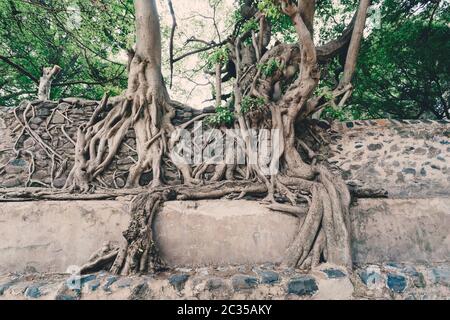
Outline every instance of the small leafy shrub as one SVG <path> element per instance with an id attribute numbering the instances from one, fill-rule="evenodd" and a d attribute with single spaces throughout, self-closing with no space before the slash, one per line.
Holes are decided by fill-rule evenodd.
<path id="1" fill-rule="evenodd" d="M 278 60 L 271 58 L 273 59 L 268 60 L 266 63 L 258 65 L 259 69 L 260 67 L 261 72 L 265 77 L 269 77 L 273 75 L 275 72 L 281 68 L 281 64 Z"/>
<path id="2" fill-rule="evenodd" d="M 258 31 L 259 27 L 259 25 L 257 21 L 253 18 L 244 23 L 242 27 L 242 33 L 245 33 L 249 31 Z"/>
<path id="3" fill-rule="evenodd" d="M 256 98 L 248 96 L 244 96 L 241 103 L 241 113 L 244 114 L 248 113 L 250 111 L 263 106 L 264 104 L 264 99 L 260 97 Z"/>
<path id="4" fill-rule="evenodd" d="M 220 106 L 216 108 L 216 112 L 212 115 L 208 116 L 205 120 L 205 122 L 209 125 L 213 127 L 215 127 L 223 125 L 229 125 L 233 124 L 235 118 L 233 113 L 229 109 L 225 107 Z"/>
<path id="5" fill-rule="evenodd" d="M 327 86 L 320 86 L 316 88 L 314 95 L 319 96 L 323 95 L 324 99 L 326 99 L 326 101 L 331 101 L 329 100 L 333 99 L 333 94 L 331 89 Z"/>
<path id="6" fill-rule="evenodd" d="M 228 48 L 224 47 L 223 47 L 216 50 L 211 54 L 206 57 L 207 63 L 207 68 L 209 69 L 213 69 L 216 65 L 217 64 L 223 65 L 228 61 L 229 57 L 229 53 Z"/>

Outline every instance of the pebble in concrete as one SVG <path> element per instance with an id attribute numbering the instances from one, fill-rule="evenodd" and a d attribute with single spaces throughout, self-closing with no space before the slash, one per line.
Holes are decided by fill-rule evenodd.
<path id="1" fill-rule="evenodd" d="M 86 275 L 81 277 L 80 279 L 80 283 L 82 287 L 89 282 L 94 280 L 96 279 L 96 275 L 92 275 L 94 274 L 90 275 Z"/>
<path id="2" fill-rule="evenodd" d="M 13 280 L 12 280 L 2 284 L 0 284 L 0 296 L 4 294 L 6 290 L 7 290 L 12 286 L 19 280 L 15 279 Z"/>
<path id="3" fill-rule="evenodd" d="M 129 278 L 123 278 L 119 279 L 119 280 L 115 282 L 115 285 L 119 288 L 125 288 L 130 287 L 130 286 L 132 282 L 133 281 Z"/>
<path id="4" fill-rule="evenodd" d="M 359 272 L 359 274 L 360 278 L 365 285 L 370 289 L 371 289 L 375 288 L 381 284 L 382 280 L 382 276 L 381 276 L 379 268 L 371 267 L 369 267 Z"/>
<path id="5" fill-rule="evenodd" d="M 346 274 L 340 270 L 331 268 L 329 269 L 324 269 L 323 271 L 327 276 L 330 279 L 334 279 L 346 277 Z"/>
<path id="6" fill-rule="evenodd" d="M 103 285 L 103 289 L 104 291 L 108 291 L 112 290 L 110 288 L 112 284 L 118 280 L 119 279 L 115 276 L 109 276 L 107 279 L 107 280 L 104 286 Z"/>
<path id="7" fill-rule="evenodd" d="M 425 288 L 426 286 L 426 282 L 424 276 L 421 272 L 418 272 L 416 268 L 412 266 L 405 266 L 402 270 L 402 272 L 410 277 L 412 281 L 414 286 L 418 288 Z"/>
<path id="8" fill-rule="evenodd" d="M 176 289 L 179 291 L 183 290 L 186 282 L 188 280 L 189 276 L 190 275 L 184 274 L 178 274 L 172 276 L 168 279 L 170 284 Z"/>
<path id="9" fill-rule="evenodd" d="M 55 297 L 55 300 L 79 300 L 81 297 L 81 290 L 77 289 L 70 289 L 65 281 L 58 290 Z"/>
<path id="10" fill-rule="evenodd" d="M 258 285 L 258 280 L 257 278 L 245 275 L 235 275 L 232 279 L 232 284 L 235 291 L 238 291 L 243 290 L 256 288 Z"/>
<path id="11" fill-rule="evenodd" d="M 100 286 L 100 282 L 99 280 L 95 280 L 89 283 L 89 289 L 92 291 L 96 291 Z"/>
<path id="12" fill-rule="evenodd" d="M 450 286 L 450 267 L 448 266 L 441 266 L 439 267 L 433 268 L 431 272 L 431 278 L 433 283 L 436 284 L 442 284 L 448 286 Z"/>
<path id="13" fill-rule="evenodd" d="M 265 270 L 261 270 L 263 271 L 259 271 L 258 274 L 261 278 L 261 283 L 264 284 L 269 284 L 271 285 L 279 282 L 280 281 L 280 277 L 279 274 L 273 271 Z"/>
<path id="14" fill-rule="evenodd" d="M 395 274 L 389 273 L 387 277 L 387 284 L 388 288 L 394 292 L 399 293 L 403 293 L 406 288 L 407 284 L 407 280 L 404 276 Z"/>
<path id="15" fill-rule="evenodd" d="M 317 284 L 314 278 L 310 276 L 301 276 L 294 278 L 290 279 L 289 283 L 288 284 L 288 292 L 289 294 L 293 294 L 301 296 L 306 295 L 313 295 L 316 291 L 317 293 L 318 288 Z"/>
<path id="16" fill-rule="evenodd" d="M 148 285 L 144 280 L 133 287 L 132 290 L 131 294 L 129 298 L 131 300 L 140 300 L 147 299 L 150 294 L 150 289 Z"/>
<path id="17" fill-rule="evenodd" d="M 25 294 L 28 297 L 36 299 L 40 297 L 41 295 L 41 293 L 39 287 L 41 286 L 37 285 L 34 285 L 30 286 L 26 289 Z"/>
<path id="18" fill-rule="evenodd" d="M 214 291 L 224 289 L 226 288 L 226 284 L 224 282 L 221 278 L 211 278 L 206 281 L 205 288 L 210 291 Z"/>

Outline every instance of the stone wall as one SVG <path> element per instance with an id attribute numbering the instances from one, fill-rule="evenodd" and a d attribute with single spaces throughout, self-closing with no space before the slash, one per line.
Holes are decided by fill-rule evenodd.
<path id="1" fill-rule="evenodd" d="M 0 186 L 5 188 L 30 186 L 62 188 L 73 165 L 74 147 L 78 127 L 89 120 L 99 102 L 73 99 L 66 99 L 62 101 L 30 102 L 24 101 L 16 109 L 0 107 Z M 134 129 L 130 130 L 127 134 L 117 156 L 112 162 L 108 170 L 102 175 L 100 183 L 105 187 L 114 188 L 120 188 L 124 186 L 130 167 L 137 159 Z M 176 125 L 183 123 L 204 112 L 211 112 L 211 109 L 201 110 L 191 109 L 182 105 L 176 104 L 176 115 L 172 122 Z M 144 174 L 141 179 L 141 185 L 147 185 L 151 180 L 150 174 Z M 168 171 L 166 175 L 167 180 L 176 179 L 178 173 Z M 24 124 L 26 119 L 30 128 L 23 131 L 20 122 Z M 33 138 L 32 132 L 36 132 L 42 141 Z M 24 116 L 24 114 L 30 104 L 32 106 Z M 55 179 L 52 186 L 52 174 Z M 29 178 L 30 168 L 33 173 Z M 55 162 L 51 161 L 54 156 Z M 46 147 L 50 147 L 53 151 Z"/>
<path id="2" fill-rule="evenodd" d="M 377 120 L 375 121 L 358 121 L 333 124 L 330 131 L 323 132 L 330 140 L 329 162 L 339 168 L 348 184 L 359 188 L 384 189 L 391 198 L 396 198 L 450 195 L 450 122 Z M 55 178 L 53 187 L 59 188 L 63 186 L 69 172 L 63 168 L 72 168 L 74 143 L 78 126 L 89 119 L 98 102 L 69 99 L 60 102 L 35 103 L 35 114 L 30 109 L 26 117 L 30 124 L 30 129 L 35 130 L 47 145 L 52 147 L 65 161 L 58 161 L 52 166 L 52 152 L 45 151 L 41 144 L 31 137 L 27 130 L 23 133 L 12 109 L 0 108 L 0 187 L 50 186 L 52 171 Z M 100 183 L 107 187 L 124 187 L 130 166 L 137 160 L 135 149 L 134 131 L 130 130 L 122 146 L 110 167 L 101 178 Z M 178 104 L 174 124 L 180 124 L 203 112 L 211 112 L 211 110 L 198 111 Z M 164 173 L 169 182 L 178 180 L 177 170 L 168 170 Z M 16 113 L 23 124 L 24 111 L 29 103 L 21 103 Z M 151 172 L 142 176 L 140 183 L 146 186 L 151 180 Z M 30 180 L 28 179 L 31 161 L 29 150 L 34 158 L 34 169 Z M 14 149 L 22 150 L 19 155 Z"/>
<path id="3" fill-rule="evenodd" d="M 127 277 L 108 274 L 104 272 L 80 276 L 73 276 L 58 274 L 17 273 L 0 276 L 0 299 L 23 300 L 156 300 L 164 299 L 177 300 L 212 300 L 216 299 L 227 300 L 280 300 L 360 300 L 375 299 L 398 300 L 418 300 L 447 299 L 450 295 L 450 269 L 447 265 L 437 264 L 417 265 L 388 263 L 390 264 L 368 265 L 359 267 L 351 274 L 341 268 L 326 264 L 308 273 L 288 268 L 281 268 L 271 264 L 248 266 L 234 266 L 187 268 L 179 268 L 149 276 L 144 275 Z"/>
<path id="4" fill-rule="evenodd" d="M 409 198 L 429 196 L 450 196 L 450 121 L 407 121 L 385 120 L 374 120 L 372 121 L 357 121 L 345 123 L 335 123 L 332 129 L 330 162 L 340 168 L 349 185 L 353 184 L 386 190 L 390 198 Z"/>

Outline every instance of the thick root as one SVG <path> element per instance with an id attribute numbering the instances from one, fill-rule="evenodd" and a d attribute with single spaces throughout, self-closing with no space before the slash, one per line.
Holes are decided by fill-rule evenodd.
<path id="1" fill-rule="evenodd" d="M 350 245 L 348 219 L 348 206 L 350 202 L 350 195 L 343 188 L 341 182 L 331 182 L 330 179 L 337 180 L 325 167 L 319 167 L 320 182 L 310 182 L 297 178 L 284 178 L 283 181 L 290 185 L 294 182 L 301 182 L 301 186 L 306 188 L 312 195 L 311 204 L 308 210 L 304 207 L 277 203 L 273 203 L 268 206 L 271 210 L 283 212 L 297 216 L 301 221 L 298 234 L 288 249 L 283 262 L 285 266 L 306 269 L 313 267 L 324 261 L 350 268 L 352 263 L 350 252 Z M 85 269 L 90 270 L 107 267 L 113 273 L 125 275 L 130 274 L 149 272 L 156 272 L 164 269 L 166 265 L 161 259 L 156 245 L 153 238 L 152 223 L 156 214 L 163 203 L 170 200 L 189 200 L 216 199 L 232 195 L 249 195 L 263 198 L 269 191 L 266 185 L 258 182 L 240 181 L 223 181 L 193 187 L 185 185 L 171 186 L 155 188 L 146 193 L 139 194 L 132 202 L 130 210 L 131 220 L 128 229 L 123 233 L 126 241 L 120 250 L 116 248 L 107 252 L 101 257 L 95 257 L 91 263 L 87 264 Z"/>
<path id="2" fill-rule="evenodd" d="M 300 227 L 299 232 L 293 242 L 287 250 L 283 264 L 289 267 L 294 267 L 302 264 L 308 256 L 313 245 L 320 226 L 323 214 L 323 204 L 320 195 L 319 187 L 314 186 L 312 190 L 312 203 L 307 215 L 303 223 Z"/>
<path id="3" fill-rule="evenodd" d="M 351 269 L 352 265 L 351 249 L 350 244 L 350 223 L 349 218 L 350 194 L 344 182 L 339 178 L 332 175 L 329 170 L 322 166 L 318 168 L 320 183 L 315 184 L 311 189 L 312 197 L 312 202 L 304 222 L 300 226 L 299 233 L 294 240 L 288 249 L 283 263 L 287 266 L 294 267 L 307 268 L 316 266 L 322 260 Z"/>
<path id="4" fill-rule="evenodd" d="M 131 218 L 129 226 L 123 234 L 126 240 L 121 249 L 115 248 L 113 254 L 109 251 L 104 254 L 104 256 L 95 258 L 93 263 L 88 263 L 85 268 L 93 272 L 95 268 L 104 269 L 106 265 L 110 265 L 109 271 L 115 274 L 119 274 L 124 275 L 149 272 L 152 273 L 164 270 L 166 266 L 160 257 L 158 250 L 153 238 L 152 224 L 155 216 L 162 204 L 166 201 L 178 199 L 188 200 L 209 199 L 220 198 L 226 195 L 245 192 L 247 194 L 263 194 L 268 191 L 265 186 L 260 184 L 247 182 L 239 182 L 223 182 L 204 185 L 193 188 L 189 186 L 184 185 L 156 188 L 147 193 L 143 193 L 135 197 L 132 202 L 130 208 Z M 94 263 L 98 260 L 102 261 L 102 263 Z"/>
<path id="5" fill-rule="evenodd" d="M 143 194 L 138 196 L 132 201 L 131 208 L 132 215 L 129 227 L 123 234 L 127 242 L 120 255 L 118 255 L 111 271 L 125 275 L 133 273 L 156 272 L 165 269 L 165 264 L 160 258 L 158 251 L 153 239 L 152 223 L 155 215 L 158 210 L 160 205 L 167 197 L 167 193 L 163 192 L 157 192 L 150 194 Z"/>

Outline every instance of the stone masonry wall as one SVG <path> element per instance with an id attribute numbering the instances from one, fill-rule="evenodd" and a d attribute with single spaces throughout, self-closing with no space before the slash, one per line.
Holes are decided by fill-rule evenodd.
<path id="1" fill-rule="evenodd" d="M 104 272 L 80 276 L 72 276 L 60 274 L 17 274 L 0 275 L 0 300 L 154 300 L 164 299 L 177 300 L 212 300 L 216 299 L 227 300 L 242 300 L 246 299 L 257 300 L 360 300 L 375 299 L 392 300 L 421 300 L 448 299 L 450 292 L 450 268 L 446 265 L 383 264 L 362 266 L 349 275 L 346 270 L 329 265 L 322 265 L 317 269 L 307 273 L 292 269 L 283 269 L 270 264 L 265 265 L 189 268 L 180 268 L 155 275 L 145 275 L 124 277 L 112 275 Z"/>
<path id="2" fill-rule="evenodd" d="M 375 120 L 373 121 L 358 121 L 333 124 L 331 137 L 332 141 L 329 162 L 340 168 L 343 172 L 344 178 L 349 185 L 358 185 L 375 189 L 384 189 L 390 198 L 408 198 L 432 196 L 450 196 L 450 121 L 413 121 Z"/>
<path id="3" fill-rule="evenodd" d="M 73 165 L 74 147 L 78 127 L 89 120 L 98 103 L 94 101 L 82 101 L 74 99 L 66 99 L 60 102 L 48 101 L 43 103 L 38 101 L 33 102 L 23 101 L 15 111 L 11 108 L 0 107 L 0 187 L 6 188 L 32 186 L 37 187 L 51 187 L 51 175 L 55 177 L 52 187 L 60 188 L 64 186 L 68 174 Z M 113 161 L 110 167 L 102 176 L 100 182 L 106 187 L 119 188 L 124 186 L 129 169 L 137 159 L 134 130 L 130 130 L 127 134 L 117 156 Z M 53 153 L 33 138 L 29 130 L 22 131 L 22 126 L 18 123 L 19 119 L 23 125 L 25 119 L 24 112 L 30 103 L 34 106 L 34 110 L 29 109 L 26 116 L 30 129 L 34 131 L 42 138 L 42 142 L 56 151 L 56 161 L 60 155 L 63 160 L 52 166 L 52 159 Z M 212 110 L 195 110 L 179 105 L 176 109 L 176 115 L 172 122 L 176 125 L 183 123 L 204 112 L 208 112 Z M 142 185 L 148 184 L 151 180 L 150 174 L 144 174 L 141 180 Z M 165 172 L 168 179 L 176 179 L 177 172 Z M 28 180 L 30 168 L 32 167 L 33 173 L 30 180 Z"/>
<path id="4" fill-rule="evenodd" d="M 358 121 L 343 123 L 336 122 L 324 135 L 328 135 L 331 142 L 327 161 L 339 168 L 348 184 L 359 188 L 380 189 L 385 190 L 389 197 L 399 198 L 450 195 L 450 122 L 442 121 L 410 121 L 376 120 L 374 121 Z M 50 186 L 52 171 L 55 178 L 53 187 L 60 188 L 64 185 L 69 171 L 73 164 L 74 143 L 78 126 L 89 119 L 98 102 L 69 99 L 61 102 L 30 103 L 35 105 L 35 114 L 30 110 L 26 117 L 30 124 L 31 129 L 36 131 L 46 144 L 52 147 L 65 161 L 57 161 L 56 165 L 52 166 L 52 152 L 46 151 L 26 130 L 22 135 L 22 129 L 17 120 L 12 109 L 0 108 L 0 187 Z M 130 168 L 137 158 L 135 150 L 134 131 L 130 129 L 118 154 L 99 182 L 106 187 L 123 187 Z M 211 110 L 193 110 L 180 105 L 177 109 L 174 124 L 183 123 L 204 112 L 211 112 Z M 23 102 L 15 112 L 23 124 L 23 114 L 29 102 Z M 178 180 L 178 172 L 169 169 L 165 173 L 168 182 Z M 151 172 L 142 176 L 141 185 L 147 185 L 151 179 Z M 31 153 L 34 158 L 34 169 L 30 180 L 28 180 L 31 161 Z M 14 149 L 22 151 L 18 155 Z"/>

